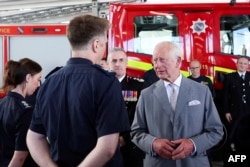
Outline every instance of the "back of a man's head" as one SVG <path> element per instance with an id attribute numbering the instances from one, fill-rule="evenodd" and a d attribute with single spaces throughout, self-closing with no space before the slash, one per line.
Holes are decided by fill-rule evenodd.
<path id="1" fill-rule="evenodd" d="M 107 32 L 110 26 L 110 23 L 105 19 L 90 15 L 81 15 L 72 19 L 69 24 L 67 28 L 67 36 L 73 50 L 77 50 L 85 48 L 94 37 L 98 36 L 102 36 L 106 35 L 105 33 Z"/>

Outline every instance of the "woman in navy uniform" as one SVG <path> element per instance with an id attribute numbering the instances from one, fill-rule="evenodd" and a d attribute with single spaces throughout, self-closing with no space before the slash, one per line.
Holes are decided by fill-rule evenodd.
<path id="1" fill-rule="evenodd" d="M 134 117 L 136 105 L 141 91 L 142 90 L 144 85 L 143 80 L 142 80 L 127 76 L 126 74 L 127 60 L 127 56 L 125 52 L 122 48 L 114 48 L 109 52 L 108 57 L 108 62 L 110 70 L 115 72 L 118 79 L 121 84 L 122 90 L 122 95 L 123 95 L 129 117 L 130 125 L 132 124 Z M 120 137 L 120 144 L 124 162 L 124 167 L 143 167 L 144 152 L 142 151 L 136 146 L 131 142 L 130 134 L 128 133 L 123 133 Z"/>
<path id="2" fill-rule="evenodd" d="M 3 88 L 8 91 L 6 96 L 0 101 L 0 144 L 2 155 L 0 161 L 0 167 L 11 166 L 18 167 L 25 166 L 29 167 L 36 166 L 35 164 L 29 155 L 28 149 L 26 145 L 26 137 L 27 131 L 29 127 L 32 115 L 33 107 L 25 101 L 25 97 L 34 93 L 36 89 L 40 86 L 41 73 L 42 69 L 39 64 L 29 59 L 25 62 L 19 61 L 20 62 L 10 60 L 7 64 L 6 69 L 6 73 L 4 79 L 4 84 Z"/>

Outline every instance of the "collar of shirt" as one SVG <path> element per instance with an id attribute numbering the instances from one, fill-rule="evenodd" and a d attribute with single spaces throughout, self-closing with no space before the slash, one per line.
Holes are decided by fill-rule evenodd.
<path id="1" fill-rule="evenodd" d="M 247 72 L 240 72 L 238 71 L 239 76 L 243 75 L 244 77 L 246 73 Z"/>
<path id="2" fill-rule="evenodd" d="M 120 81 L 118 82 L 123 82 L 121 81 L 125 78 L 126 74 L 124 74 L 121 78 L 117 79 Z"/>
<path id="3" fill-rule="evenodd" d="M 166 88 L 167 88 L 169 84 L 174 84 L 176 86 L 180 87 L 181 82 L 182 78 L 182 77 L 181 73 L 178 78 L 172 83 L 169 82 L 164 80 L 164 84 Z"/>
<path id="4" fill-rule="evenodd" d="M 167 92 L 168 98 L 171 98 L 169 96 L 171 93 L 170 94 L 171 89 L 170 91 L 170 86 L 168 85 L 173 84 L 174 86 L 174 88 L 176 92 L 178 98 L 178 96 L 179 90 L 182 78 L 182 77 L 181 73 L 178 78 L 172 83 L 168 82 L 169 81 L 164 81 L 164 84 Z"/>

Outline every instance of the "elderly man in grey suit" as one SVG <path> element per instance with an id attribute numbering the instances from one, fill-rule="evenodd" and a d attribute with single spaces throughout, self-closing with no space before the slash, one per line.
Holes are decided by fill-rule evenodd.
<path id="1" fill-rule="evenodd" d="M 142 91 L 136 109 L 135 117 L 132 126 L 131 136 L 134 143 L 147 154 L 144 163 L 144 167 L 210 167 L 206 151 L 217 144 L 223 137 L 223 127 L 212 97 L 211 93 L 208 87 L 188 79 L 181 75 L 180 70 L 182 53 L 180 48 L 175 44 L 171 42 L 162 42 L 157 44 L 153 53 L 153 62 L 155 71 L 160 80 Z"/>

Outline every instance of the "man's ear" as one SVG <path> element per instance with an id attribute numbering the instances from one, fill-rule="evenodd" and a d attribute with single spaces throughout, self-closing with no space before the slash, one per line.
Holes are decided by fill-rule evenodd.
<path id="1" fill-rule="evenodd" d="M 177 59 L 177 66 L 180 67 L 181 65 L 182 59 L 183 58 L 179 57 Z"/>
<path id="2" fill-rule="evenodd" d="M 99 40 L 95 39 L 92 43 L 92 49 L 94 53 L 96 53 L 99 46 Z"/>

